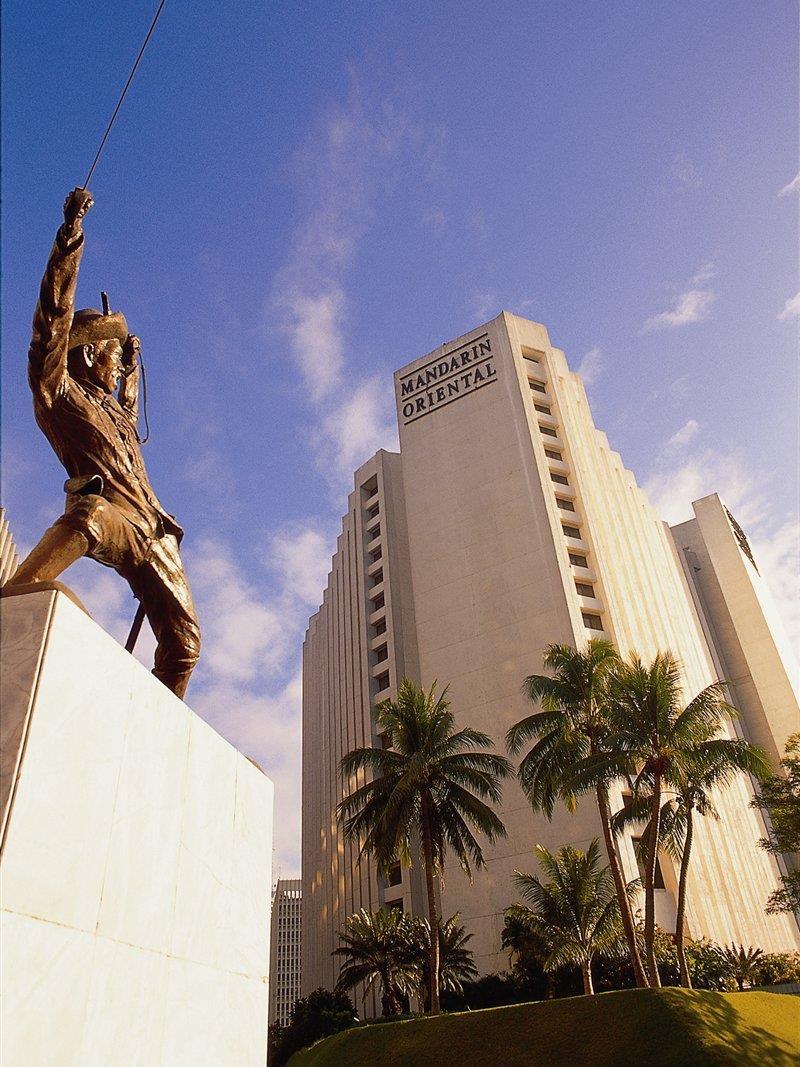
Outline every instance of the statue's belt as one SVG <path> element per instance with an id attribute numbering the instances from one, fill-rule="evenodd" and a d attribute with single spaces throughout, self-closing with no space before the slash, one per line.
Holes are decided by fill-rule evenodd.
<path id="1" fill-rule="evenodd" d="M 79 496 L 94 495 L 103 496 L 104 478 L 99 474 L 70 477 L 64 484 L 65 493 Z M 160 539 L 167 533 L 173 534 L 180 544 L 183 536 L 183 530 L 172 516 L 166 516 L 167 524 L 164 520 L 165 516 L 154 510 L 156 525 L 154 533 L 155 539 Z"/>

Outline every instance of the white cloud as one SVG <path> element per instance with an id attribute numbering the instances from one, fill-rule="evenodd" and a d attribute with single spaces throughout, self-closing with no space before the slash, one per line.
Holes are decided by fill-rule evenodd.
<path id="1" fill-rule="evenodd" d="M 716 295 L 708 290 L 690 290 L 679 295 L 676 299 L 672 310 L 660 313 L 647 319 L 643 328 L 643 332 L 649 332 L 663 328 L 672 328 L 686 325 L 703 320 L 707 318 Z"/>
<path id="2" fill-rule="evenodd" d="M 345 303 L 344 292 L 339 288 L 332 288 L 309 296 L 298 290 L 289 291 L 282 297 L 281 304 L 290 313 L 289 329 L 293 354 L 313 399 L 319 401 L 326 397 L 340 382 L 342 369 L 344 344 L 342 329 L 342 321 Z"/>
<path id="3" fill-rule="evenodd" d="M 601 349 L 596 345 L 586 353 L 578 368 L 578 372 L 585 386 L 593 384 L 599 377 L 602 372 L 603 364 Z"/>
<path id="4" fill-rule="evenodd" d="M 324 422 L 322 430 L 322 440 L 319 452 L 322 460 L 329 468 L 332 460 L 334 473 L 352 484 L 352 472 L 380 448 L 395 450 L 399 447 L 391 393 L 382 379 L 372 378 L 364 382 L 341 401 Z"/>
<path id="5" fill-rule="evenodd" d="M 667 441 L 666 449 L 675 450 L 682 448 L 696 436 L 700 429 L 699 423 L 695 419 L 690 419 Z"/>
<path id="6" fill-rule="evenodd" d="M 776 194 L 781 197 L 800 191 L 800 171 L 787 185 L 786 185 Z"/>
<path id="7" fill-rule="evenodd" d="M 318 530 L 296 526 L 285 528 L 273 536 L 268 564 L 277 574 L 281 575 L 284 587 L 305 604 L 316 608 L 320 602 L 331 564 L 331 543 Z"/>
<path id="8" fill-rule="evenodd" d="M 800 291 L 794 296 L 786 300 L 783 310 L 777 316 L 779 320 L 787 320 L 796 317 L 800 315 Z"/>
<path id="9" fill-rule="evenodd" d="M 281 665 L 287 651 L 287 634 L 285 620 L 280 611 L 265 601 L 234 560 L 227 546 L 217 541 L 206 539 L 199 542 L 188 555 L 190 577 L 203 631 L 202 663 L 217 681 L 250 682 L 262 672 L 273 670 Z"/>

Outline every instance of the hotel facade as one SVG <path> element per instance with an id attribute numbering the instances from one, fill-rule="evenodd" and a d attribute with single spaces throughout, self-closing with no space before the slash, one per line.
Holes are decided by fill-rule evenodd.
<path id="1" fill-rule="evenodd" d="M 746 537 L 715 495 L 694 503 L 695 519 L 669 530 L 592 419 L 584 387 L 541 325 L 504 312 L 487 324 L 409 364 L 394 375 L 401 453 L 379 452 L 357 471 L 322 604 L 309 623 L 303 659 L 303 989 L 334 985 L 338 971 L 332 953 L 345 918 L 360 908 L 397 907 L 425 915 L 420 865 L 378 876 L 371 859 L 341 837 L 335 806 L 359 782 L 341 782 L 338 762 L 352 747 L 381 744 L 373 716 L 376 703 L 394 696 L 403 677 L 448 686 L 457 723 L 486 731 L 501 752 L 507 728 L 531 711 L 520 687 L 524 677 L 541 671 L 543 651 L 554 641 L 581 647 L 592 636 L 605 636 L 625 655 L 635 649 L 645 660 L 668 648 L 682 661 L 686 700 L 720 677 L 728 679 L 742 718 L 730 727 L 780 757 L 786 738 L 800 723 L 796 681 Z M 718 797 L 720 820 L 700 819 L 690 875 L 687 921 L 688 934 L 785 950 L 799 947 L 798 925 L 791 916 L 766 916 L 764 905 L 780 874 L 779 863 L 756 845 L 765 832 L 760 813 L 750 808 L 751 783 L 742 776 Z M 469 882 L 450 856 L 440 899 L 444 917 L 460 912 L 481 974 L 508 968 L 500 947 L 504 909 L 515 899 L 514 870 L 536 872 L 534 845 L 584 847 L 602 836 L 596 811 L 587 799 L 572 813 L 557 805 L 552 821 L 532 812 L 515 780 L 506 784 L 499 812 L 509 836 L 484 848 L 486 866 Z M 656 916 L 663 929 L 674 930 L 677 871 L 664 854 Z M 627 877 L 638 875 L 634 838 L 620 839 Z"/>

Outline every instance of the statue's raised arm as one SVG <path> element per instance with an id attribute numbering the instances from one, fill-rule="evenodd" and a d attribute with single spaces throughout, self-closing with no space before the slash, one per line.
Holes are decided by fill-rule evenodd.
<path id="1" fill-rule="evenodd" d="M 33 318 L 32 337 L 29 353 L 29 379 L 31 387 L 45 405 L 50 406 L 55 398 L 66 390 L 68 373 L 68 353 L 73 322 L 75 294 L 84 241 L 82 226 L 82 220 L 93 205 L 93 198 L 88 190 L 77 188 L 66 197 L 64 204 L 64 222 L 57 232 L 40 287 L 39 296 Z"/>

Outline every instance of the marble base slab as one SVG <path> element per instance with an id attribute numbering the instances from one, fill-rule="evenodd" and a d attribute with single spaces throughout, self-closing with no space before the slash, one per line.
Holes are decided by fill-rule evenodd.
<path id="1" fill-rule="evenodd" d="M 266 1055 L 273 785 L 259 769 L 202 721 L 60 591 L 45 590 L 0 600 L 0 699 L 3 708 L 0 780 L 3 826 L 0 872 L 2 1004 L 0 1047 L 4 1064 L 55 1067 L 120 1064 L 263 1067 Z"/>

